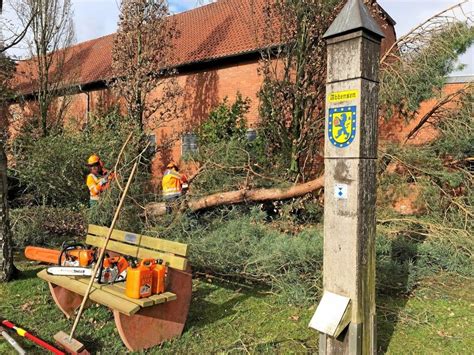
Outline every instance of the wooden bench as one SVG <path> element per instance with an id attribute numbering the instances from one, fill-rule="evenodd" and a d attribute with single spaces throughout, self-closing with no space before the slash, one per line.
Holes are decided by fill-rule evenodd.
<path id="1" fill-rule="evenodd" d="M 131 256 L 139 259 L 150 258 L 163 260 L 168 267 L 167 292 L 142 299 L 133 299 L 125 296 L 125 283 L 118 283 L 111 285 L 100 285 L 95 283 L 90 295 L 90 300 L 110 308 L 113 312 L 116 325 L 122 340 L 129 350 L 134 351 L 145 349 L 155 346 L 165 341 L 181 335 L 188 315 L 191 300 L 192 286 L 192 277 L 187 258 L 188 252 L 188 246 L 184 244 L 122 231 L 114 230 L 107 249 L 113 255 L 117 254 Z M 87 288 L 89 278 L 50 275 L 44 270 L 38 273 L 38 277 L 48 282 L 52 296 L 56 304 L 69 319 L 79 307 Z M 95 247 L 102 247 L 108 231 L 107 227 L 89 225 L 85 244 Z"/>

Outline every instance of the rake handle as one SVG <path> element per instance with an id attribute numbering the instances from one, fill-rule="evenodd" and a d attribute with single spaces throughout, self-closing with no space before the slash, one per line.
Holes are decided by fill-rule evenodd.
<path id="1" fill-rule="evenodd" d="M 89 298 L 89 295 L 93 285 L 95 277 L 102 261 L 104 257 L 107 247 L 116 223 L 124 203 L 127 194 L 133 178 L 136 172 L 138 165 L 138 159 L 134 164 L 128 180 L 115 213 L 114 217 L 108 231 L 108 233 L 105 241 L 93 270 L 86 292 L 83 299 L 79 310 L 74 322 L 73 327 L 71 331 L 69 336 L 69 340 L 71 340 L 75 332 L 84 309 L 85 305 Z"/>
<path id="2" fill-rule="evenodd" d="M 1 324 L 7 327 L 16 331 L 18 335 L 19 335 L 28 339 L 31 341 L 57 355 L 65 355 L 65 353 L 59 350 L 53 346 L 47 343 L 41 339 L 33 335 L 27 331 L 21 328 L 16 326 L 8 320 L 5 320 L 1 322 Z"/>

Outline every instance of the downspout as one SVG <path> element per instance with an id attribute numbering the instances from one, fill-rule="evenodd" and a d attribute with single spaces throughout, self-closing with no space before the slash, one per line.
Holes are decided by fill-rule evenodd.
<path id="1" fill-rule="evenodd" d="M 91 104 L 90 103 L 90 94 L 89 92 L 84 90 L 82 85 L 78 85 L 80 93 L 82 93 L 86 95 L 86 103 L 85 122 L 85 128 L 87 128 L 89 120 L 90 108 Z"/>

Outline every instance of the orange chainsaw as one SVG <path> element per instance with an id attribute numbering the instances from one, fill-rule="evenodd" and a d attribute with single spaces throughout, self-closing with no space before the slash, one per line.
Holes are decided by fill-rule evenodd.
<path id="1" fill-rule="evenodd" d="M 100 284 L 112 284 L 116 282 L 125 281 L 126 277 L 126 273 L 129 266 L 127 259 L 122 256 L 109 257 L 106 253 L 106 258 L 104 259 L 102 264 L 99 269 L 98 275 L 102 276 L 96 281 Z"/>
<path id="2" fill-rule="evenodd" d="M 48 268 L 47 272 L 52 275 L 65 276 L 91 276 L 92 272 L 92 267 L 97 259 L 97 249 L 91 249 L 80 243 L 64 242 L 60 250 L 49 249 L 29 246 L 25 249 L 25 255 L 28 259 L 45 263 L 54 264 L 59 266 Z M 97 278 L 99 283 L 112 283 L 124 280 L 126 276 L 126 271 L 129 265 L 127 260 L 122 256 L 109 257 L 107 254 L 99 271 Z"/>
<path id="3" fill-rule="evenodd" d="M 25 257 L 31 260 L 52 264 L 56 264 L 60 266 L 79 267 L 88 267 L 96 261 L 96 249 L 90 249 L 79 243 L 72 243 L 64 242 L 60 250 L 56 250 L 37 247 L 29 246 L 25 248 Z"/>

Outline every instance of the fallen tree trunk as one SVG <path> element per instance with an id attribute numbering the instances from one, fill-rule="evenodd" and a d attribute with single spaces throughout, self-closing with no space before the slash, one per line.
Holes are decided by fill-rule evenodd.
<path id="1" fill-rule="evenodd" d="M 189 201 L 184 209 L 194 212 L 205 209 L 225 205 L 229 205 L 250 202 L 259 202 L 285 200 L 302 196 L 320 189 L 324 187 L 324 177 L 319 177 L 318 179 L 302 184 L 295 185 L 285 189 L 280 188 L 268 189 L 246 190 L 241 190 L 214 194 L 198 199 Z M 146 215 L 150 217 L 155 217 L 165 215 L 167 211 L 165 203 L 151 203 L 146 206 Z"/>

